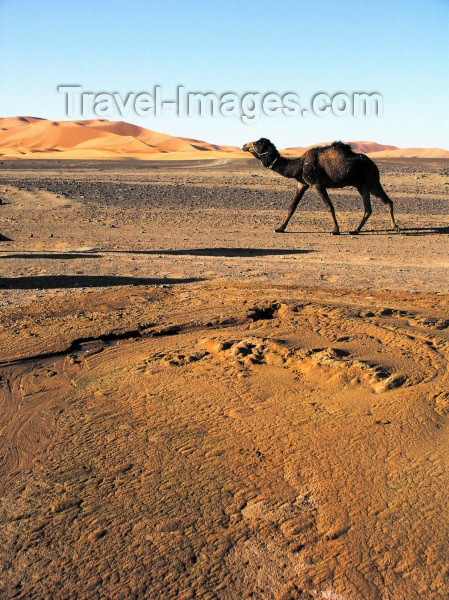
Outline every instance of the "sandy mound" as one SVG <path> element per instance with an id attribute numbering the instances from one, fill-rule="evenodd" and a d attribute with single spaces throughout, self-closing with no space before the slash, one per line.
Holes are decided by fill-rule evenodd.
<path id="1" fill-rule="evenodd" d="M 310 147 L 289 147 L 291 148 L 286 148 L 279 151 L 284 155 L 290 157 L 295 157 L 300 156 Z"/>
<path id="2" fill-rule="evenodd" d="M 371 153 L 381 151 L 385 151 L 396 150 L 398 146 L 385 145 L 379 144 L 375 142 L 367 141 L 352 141 L 348 142 L 355 153 Z M 325 143 L 316 144 L 312 146 L 304 147 L 296 147 L 288 148 L 282 151 L 284 153 L 289 156 L 298 156 L 304 153 L 308 149 L 315 146 L 320 146 L 327 145 L 331 142 L 323 142 Z"/>
<path id="3" fill-rule="evenodd" d="M 174 154 L 173 159 L 180 153 L 187 153 L 197 158 L 214 157 L 223 152 L 227 155 L 246 156 L 240 149 L 230 146 L 219 146 L 198 140 L 181 138 L 153 131 L 121 121 L 113 122 L 103 119 L 76 121 L 52 121 L 27 117 L 14 117 L 0 119 L 0 156 L 35 158 L 37 152 L 39 158 L 108 158 L 121 157 L 152 158 L 156 154 Z M 211 151 L 215 156 L 208 156 Z"/>
<path id="4" fill-rule="evenodd" d="M 24 127 L 30 124 L 35 123 L 42 121 L 45 121 L 45 119 L 35 118 L 36 117 L 17 116 L 19 117 L 10 117 L 0 118 L 0 130 L 14 129 L 17 128 Z"/>
<path id="5" fill-rule="evenodd" d="M 144 153 L 145 154 L 157 152 L 157 149 L 132 136 L 111 134 L 109 136 L 103 137 L 96 137 L 77 144 L 74 150 L 78 151 L 87 150 L 93 150 L 106 151 L 128 155 Z"/>
<path id="6" fill-rule="evenodd" d="M 439 148 L 397 148 L 396 150 L 378 151 L 369 154 L 374 158 L 445 158 L 449 158 L 449 151 Z"/>
<path id="7" fill-rule="evenodd" d="M 347 144 L 350 144 L 354 152 L 367 154 L 373 158 L 449 158 L 449 151 L 439 148 L 400 148 L 396 146 L 379 144 L 375 142 L 363 141 L 351 141 Z M 290 157 L 299 156 L 313 146 L 307 147 L 293 147 L 282 150 L 283 154 Z M 315 145 L 327 145 L 329 142 Z"/>
<path id="8" fill-rule="evenodd" d="M 180 153 L 193 158 L 216 158 L 222 153 L 222 157 L 248 157 L 248 153 L 243 153 L 239 148 L 227 145 L 221 146 L 195 139 L 177 137 L 149 130 L 139 126 L 120 121 L 109 121 L 105 119 L 70 121 L 52 121 L 30 117 L 12 117 L 0 119 L 0 156 L 15 158 L 21 157 L 32 158 L 105 158 L 131 157 L 153 159 L 159 154 L 166 160 L 168 154 L 170 158 L 177 159 Z M 434 158 L 449 157 L 449 151 L 436 148 L 401 148 L 364 141 L 350 142 L 355 152 L 368 153 L 375 157 L 411 157 Z M 308 148 L 300 147 L 282 149 L 283 154 L 290 157 L 301 156 Z"/>
<path id="9" fill-rule="evenodd" d="M 193 145 L 186 140 L 150 130 L 128 123 L 119 121 L 115 122 L 111 122 L 103 120 L 85 122 L 86 126 L 108 132 L 112 134 L 121 136 L 132 137 L 144 143 L 149 147 L 152 147 L 160 151 L 171 151 L 176 152 L 181 151 L 189 151 L 193 150 Z M 206 143 L 199 142 L 206 145 Z"/>
<path id="10" fill-rule="evenodd" d="M 93 138 L 107 138 L 109 133 L 79 125 L 74 122 L 56 122 L 44 120 L 32 123 L 26 126 L 17 127 L 4 131 L 0 132 L 0 147 L 32 151 L 37 150 L 62 149 L 67 149 L 75 147 L 80 143 Z"/>
<path id="11" fill-rule="evenodd" d="M 386 151 L 395 150 L 399 147 L 396 146 L 379 144 L 375 142 L 367 141 L 353 141 L 349 142 L 354 152 L 361 153 L 366 153 L 364 154 L 372 153 L 380 151 Z"/>

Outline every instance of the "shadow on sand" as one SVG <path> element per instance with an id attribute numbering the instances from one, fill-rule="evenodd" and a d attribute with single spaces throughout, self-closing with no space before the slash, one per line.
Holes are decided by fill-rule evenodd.
<path id="1" fill-rule="evenodd" d="M 412 236 L 425 235 L 440 235 L 449 234 L 449 226 L 432 226 L 427 227 L 401 227 L 399 234 Z M 391 229 L 367 229 L 361 231 L 357 236 L 376 235 L 396 235 L 395 231 Z M 326 231 L 319 232 L 315 230 L 313 231 L 286 231 L 281 235 L 290 234 L 300 235 L 309 234 L 317 234 L 321 233 L 325 235 L 330 235 L 330 232 Z M 341 235 L 346 235 L 356 237 L 351 232 L 342 230 Z"/>
<path id="2" fill-rule="evenodd" d="M 18 252 L 14 254 L 10 254 L 0 255 L 0 259 L 12 259 L 10 258 L 19 259 L 58 259 L 63 260 L 70 259 L 101 258 L 101 254 L 87 253 L 57 253 L 33 252 L 27 251 L 29 252 Z"/>
<path id="3" fill-rule="evenodd" d="M 145 278 L 120 276 L 58 275 L 50 275 L 48 276 L 20 277 L 6 278 L 0 276 L 0 290 L 11 289 L 21 290 L 40 289 L 60 289 L 90 287 L 105 287 L 135 285 L 161 285 L 184 284 L 205 281 L 205 278 Z"/>
<path id="4" fill-rule="evenodd" d="M 315 252 L 314 250 L 307 250 L 280 248 L 272 249 L 274 248 L 193 248 L 191 249 L 148 250 L 112 250 L 102 249 L 101 251 L 105 253 L 139 254 L 152 255 L 201 256 L 220 257 L 258 257 L 284 255 L 297 255 Z"/>
<path id="5" fill-rule="evenodd" d="M 427 235 L 440 235 L 449 234 L 449 226 L 438 226 L 436 227 L 420 227 L 412 228 L 414 227 L 406 228 L 401 228 L 401 233 L 404 235 L 414 236 Z"/>
<path id="6" fill-rule="evenodd" d="M 420 227 L 401 227 L 399 233 L 400 235 L 414 236 L 437 235 L 442 235 L 449 234 L 449 226 L 436 226 Z M 380 230 L 368 229 L 366 230 L 362 230 L 359 235 L 396 235 L 396 232 L 393 230 Z"/>

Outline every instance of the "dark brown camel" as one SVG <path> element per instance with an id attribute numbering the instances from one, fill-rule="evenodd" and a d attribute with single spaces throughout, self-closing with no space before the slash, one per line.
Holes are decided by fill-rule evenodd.
<path id="1" fill-rule="evenodd" d="M 327 188 L 340 188 L 348 186 L 354 186 L 362 196 L 365 211 L 362 219 L 358 227 L 349 233 L 354 235 L 359 233 L 372 213 L 370 193 L 378 197 L 388 208 L 393 228 L 399 232 L 399 228 L 395 221 L 392 202 L 380 184 L 379 171 L 374 162 L 364 154 L 357 154 L 353 152 L 349 145 L 339 142 L 335 142 L 328 146 L 311 148 L 298 158 L 289 159 L 281 156 L 275 146 L 267 138 L 262 138 L 257 141 L 245 144 L 242 149 L 251 153 L 262 162 L 263 166 L 268 168 L 287 178 L 293 178 L 298 182 L 296 194 L 290 208 L 287 218 L 281 226 L 274 231 L 280 233 L 284 232 L 303 195 L 310 186 L 314 186 L 331 214 L 334 225 L 333 234 L 337 236 L 340 232 L 333 205 L 327 192 Z"/>

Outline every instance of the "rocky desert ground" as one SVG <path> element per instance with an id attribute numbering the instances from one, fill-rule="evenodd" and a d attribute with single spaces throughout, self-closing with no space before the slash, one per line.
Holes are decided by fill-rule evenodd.
<path id="1" fill-rule="evenodd" d="M 360 220 L 363 204 L 354 189 L 331 191 L 343 234 L 331 237 L 331 221 L 313 190 L 307 192 L 285 235 L 273 232 L 285 217 L 295 184 L 261 168 L 254 159 L 216 159 L 195 161 L 112 161 L 4 160 L 0 166 L 0 282 L 1 596 L 6 598 L 217 599 L 439 600 L 449 596 L 448 533 L 449 391 L 449 161 L 445 159 L 379 159 L 384 187 L 393 199 L 401 234 L 391 232 L 385 207 L 374 199 L 372 217 L 359 237 L 347 234 Z"/>

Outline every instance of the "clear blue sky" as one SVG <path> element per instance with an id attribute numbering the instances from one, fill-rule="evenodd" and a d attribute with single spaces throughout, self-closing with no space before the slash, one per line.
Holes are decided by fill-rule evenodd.
<path id="1" fill-rule="evenodd" d="M 271 138 L 279 147 L 305 145 L 334 139 L 353 140 L 370 140 L 402 146 L 428 146 L 449 147 L 449 0 L 323 0 L 319 2 L 288 0 L 279 3 L 272 0 L 133 0 L 129 2 L 114 0 L 0 0 L 0 116 L 27 115 L 64 120 L 64 97 L 55 90 L 58 84 L 81 84 L 85 90 L 127 93 L 153 90 L 154 85 L 161 84 L 166 98 L 174 96 L 176 87 L 182 83 L 188 91 L 214 92 L 219 95 L 225 92 L 296 93 L 306 105 L 316 92 L 379 92 L 385 101 L 383 117 L 286 117 L 261 117 L 256 123 L 244 124 L 238 117 L 178 117 L 167 111 L 159 117 L 129 114 L 125 120 L 162 132 L 235 145 L 263 136 Z"/>

